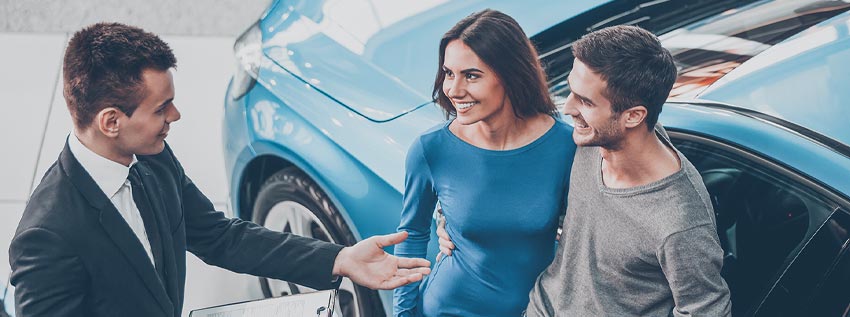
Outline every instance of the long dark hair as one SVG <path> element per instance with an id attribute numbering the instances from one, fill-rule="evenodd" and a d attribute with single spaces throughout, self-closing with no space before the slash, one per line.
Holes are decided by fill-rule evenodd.
<path id="1" fill-rule="evenodd" d="M 495 10 L 486 9 L 472 14 L 461 20 L 444 35 L 440 42 L 438 68 L 432 94 L 434 101 L 442 107 L 447 118 L 457 115 L 456 110 L 442 88 L 445 76 L 443 65 L 445 61 L 445 49 L 449 42 L 458 39 L 473 50 L 478 57 L 496 72 L 511 102 L 515 116 L 519 118 L 527 118 L 540 113 L 555 115 L 557 111 L 547 89 L 545 74 L 538 59 L 537 51 L 516 21 L 508 15 Z"/>

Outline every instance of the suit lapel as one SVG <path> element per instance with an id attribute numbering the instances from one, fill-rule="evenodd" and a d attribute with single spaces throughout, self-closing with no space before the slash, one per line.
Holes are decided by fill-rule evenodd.
<path id="1" fill-rule="evenodd" d="M 59 164 L 76 188 L 92 206 L 97 210 L 99 222 L 108 236 L 115 244 L 136 272 L 139 277 L 149 290 L 151 294 L 160 304 L 162 309 L 169 315 L 174 313 L 173 304 L 167 294 L 163 284 L 157 276 L 156 270 L 145 252 L 143 247 L 129 226 L 108 198 L 100 189 L 88 173 L 73 156 L 67 143 L 60 156 Z"/>
<path id="2" fill-rule="evenodd" d="M 112 208 L 104 208 L 100 210 L 100 223 L 109 236 L 123 254 L 150 291 L 166 312 L 173 313 L 174 310 L 173 305 L 155 269 L 138 239 L 124 220 L 120 215 L 113 205 Z"/>
<path id="3" fill-rule="evenodd" d="M 133 196 L 138 209 L 143 219 L 146 233 L 148 237 L 155 263 L 156 269 L 160 274 L 164 272 L 162 243 L 161 238 L 162 234 L 160 230 L 164 225 L 161 220 L 160 214 L 161 210 L 158 203 L 159 195 L 154 195 L 158 187 L 153 177 L 149 177 L 150 173 L 143 161 L 138 161 L 136 167 L 142 176 L 142 185 L 134 185 Z M 135 191 L 141 189 L 139 193 Z"/>
<path id="4" fill-rule="evenodd" d="M 160 191 L 160 185 L 145 161 L 139 161 L 139 170 L 149 199 L 151 210 L 155 217 L 158 229 L 157 255 L 159 258 L 157 263 L 164 274 L 163 281 L 170 297 L 174 301 L 178 301 L 179 293 L 176 268 L 174 256 L 174 252 L 186 252 L 181 250 L 173 250 L 173 240 L 169 218 L 167 214 L 169 211 L 164 204 L 165 202 Z"/>

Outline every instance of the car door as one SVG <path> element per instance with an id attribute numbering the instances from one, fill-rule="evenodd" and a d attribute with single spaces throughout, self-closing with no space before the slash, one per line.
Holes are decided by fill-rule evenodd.
<path id="1" fill-rule="evenodd" d="M 848 233 L 850 229 L 850 217 L 848 203 L 843 197 L 787 167 L 736 146 L 701 136 L 671 130 L 670 135 L 675 145 L 698 169 L 709 192 L 715 211 L 719 236 L 724 252 L 724 267 L 722 273 L 730 289 L 734 316 L 759 316 L 806 315 L 829 316 L 846 314 L 848 299 L 846 288 L 847 282 L 839 283 L 835 279 L 848 281 Z"/>
<path id="2" fill-rule="evenodd" d="M 820 286 L 816 292 L 812 294 L 811 299 L 813 309 L 811 315 L 822 316 L 850 316 L 850 291 L 848 291 L 848 285 L 850 285 L 850 244 L 845 240 L 843 247 L 841 251 L 841 255 L 831 268 L 829 274 L 820 282 Z M 832 227 L 844 234 L 845 239 L 847 233 L 850 229 L 850 212 L 844 211 L 839 214 L 841 219 L 835 219 L 841 225 Z"/>
<path id="3" fill-rule="evenodd" d="M 850 302 L 850 255 L 848 255 L 848 232 L 850 232 L 850 214 L 846 209 L 838 208 L 818 230 L 778 281 L 757 312 L 758 316 L 847 316 Z"/>

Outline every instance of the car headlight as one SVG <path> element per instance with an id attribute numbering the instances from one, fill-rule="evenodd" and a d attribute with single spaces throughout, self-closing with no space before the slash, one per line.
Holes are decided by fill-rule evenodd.
<path id="1" fill-rule="evenodd" d="M 236 67 L 230 89 L 230 94 L 233 99 L 238 99 L 245 95 L 254 85 L 258 76 L 260 64 L 262 57 L 262 33 L 259 25 L 260 21 L 257 21 L 242 34 L 237 39 L 234 44 L 234 52 L 236 60 Z"/>

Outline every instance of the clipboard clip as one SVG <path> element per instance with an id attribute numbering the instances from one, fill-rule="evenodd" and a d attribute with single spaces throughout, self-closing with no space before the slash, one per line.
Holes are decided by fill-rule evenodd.
<path id="1" fill-rule="evenodd" d="M 330 296 L 328 305 L 325 307 L 319 307 L 316 312 L 316 316 L 319 317 L 333 317 L 334 315 L 334 310 L 338 289 L 334 288 L 336 289 L 333 289 L 332 296 Z M 321 314 L 326 311 L 327 311 L 325 315 Z"/>

